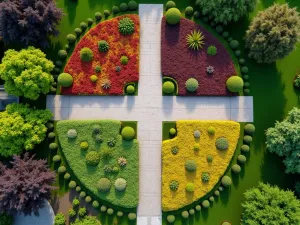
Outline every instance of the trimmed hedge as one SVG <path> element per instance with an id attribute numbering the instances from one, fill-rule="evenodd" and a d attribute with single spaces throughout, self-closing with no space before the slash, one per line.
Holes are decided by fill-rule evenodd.
<path id="1" fill-rule="evenodd" d="M 166 11 L 171 8 L 176 8 L 176 3 L 173 1 L 168 1 L 166 4 Z"/>
<path id="2" fill-rule="evenodd" d="M 231 77 L 227 79 L 226 84 L 228 90 L 235 93 L 235 92 L 239 92 L 243 90 L 243 88 L 244 84 L 243 79 L 238 76 L 231 76 Z"/>
<path id="3" fill-rule="evenodd" d="M 221 181 L 222 185 L 225 187 L 229 187 L 232 183 L 232 181 L 230 177 L 228 176 L 224 176 Z"/>
<path id="4" fill-rule="evenodd" d="M 175 87 L 174 83 L 170 81 L 166 81 L 165 83 L 164 81 L 163 88 L 163 92 L 167 94 L 170 94 L 174 92 L 175 88 Z"/>
<path id="5" fill-rule="evenodd" d="M 70 74 L 66 73 L 62 73 L 58 76 L 57 80 L 58 84 L 62 87 L 69 87 L 71 86 L 73 82 L 73 78 Z"/>
<path id="6" fill-rule="evenodd" d="M 176 8 L 171 8 L 167 10 L 166 15 L 166 19 L 167 23 L 171 25 L 175 25 L 179 23 L 181 18 L 181 12 Z"/>
<path id="7" fill-rule="evenodd" d="M 124 140 L 130 141 L 130 140 L 134 139 L 135 135 L 135 131 L 132 127 L 126 126 L 128 127 L 124 127 L 122 130 L 121 134 Z"/>

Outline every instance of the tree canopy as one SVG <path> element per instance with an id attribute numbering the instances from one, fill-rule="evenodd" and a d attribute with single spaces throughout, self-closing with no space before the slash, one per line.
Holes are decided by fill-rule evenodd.
<path id="1" fill-rule="evenodd" d="M 20 154 L 24 149 L 28 150 L 32 150 L 35 145 L 41 143 L 45 138 L 47 129 L 45 123 L 50 120 L 53 115 L 49 110 L 38 110 L 30 108 L 25 105 L 15 103 L 7 106 L 5 111 L 0 113 L 0 144 L 0 155 L 6 157 L 11 156 L 14 154 Z"/>
<path id="2" fill-rule="evenodd" d="M 280 189 L 276 186 L 270 186 L 269 184 L 259 183 L 258 187 L 253 188 L 246 191 L 245 196 L 245 201 L 242 205 L 244 209 L 241 225 L 258 225 L 256 224 L 265 225 L 285 225 L 300 224 L 300 202 L 294 195 L 293 191 L 285 191 Z"/>
<path id="3" fill-rule="evenodd" d="M 21 42 L 26 46 L 30 45 L 46 47 L 49 45 L 47 40 L 49 35 L 57 36 L 59 33 L 56 28 L 62 18 L 63 12 L 61 9 L 57 8 L 54 0 L 6 0 L 0 3 L 0 36 L 2 36 L 5 43 Z"/>
<path id="4" fill-rule="evenodd" d="M 195 5 L 199 6 L 200 10 L 202 10 L 202 13 L 208 16 L 212 16 L 214 20 L 216 23 L 220 23 L 227 24 L 231 22 L 235 22 L 239 20 L 240 18 L 244 16 L 249 12 L 253 11 L 255 8 L 257 0 L 228 0 L 224 1 L 216 0 L 197 0 Z"/>
<path id="5" fill-rule="evenodd" d="M 57 189 L 51 185 L 55 182 L 56 174 L 48 168 L 46 160 L 35 160 L 33 156 L 29 157 L 29 153 L 25 153 L 24 158 L 15 155 L 11 164 L 12 168 L 7 168 L 2 164 L 0 162 L 0 211 L 10 213 L 8 214 L 23 213 L 26 215 L 33 213 L 38 216 L 38 210 L 44 206 L 44 200 L 51 198 L 51 191 Z"/>
<path id="6" fill-rule="evenodd" d="M 266 142 L 267 148 L 270 152 L 275 153 L 280 156 L 284 156 L 285 158 L 283 161 L 286 167 L 286 173 L 300 173 L 300 132 L 299 134 L 300 126 L 300 109 L 294 107 L 289 113 L 286 119 L 281 122 L 276 122 L 275 127 L 269 128 L 266 132 Z"/>
<path id="7" fill-rule="evenodd" d="M 0 64 L 0 76 L 5 82 L 4 86 L 7 93 L 17 96 L 24 96 L 29 99 L 36 100 L 40 94 L 44 94 L 48 93 L 51 89 L 54 80 L 50 72 L 54 69 L 54 65 L 51 60 L 46 59 L 46 55 L 40 50 L 33 47 L 29 47 L 28 49 L 23 49 L 19 52 L 11 49 L 6 51 L 3 59 L 2 60 L 2 64 Z"/>
<path id="8" fill-rule="evenodd" d="M 85 218 L 80 219 L 76 219 L 76 221 L 70 225 L 101 225 L 100 221 L 98 221 L 96 217 L 88 216 L 83 217 Z"/>
<path id="9" fill-rule="evenodd" d="M 286 56 L 294 49 L 295 45 L 299 39 L 300 33 L 300 19 L 299 14 L 295 8 L 289 8 L 288 4 L 278 5 L 280 4 L 274 4 L 274 5 L 261 12 L 255 17 L 246 33 L 246 47 L 249 48 L 249 57 L 255 59 L 259 63 L 271 63 Z"/>

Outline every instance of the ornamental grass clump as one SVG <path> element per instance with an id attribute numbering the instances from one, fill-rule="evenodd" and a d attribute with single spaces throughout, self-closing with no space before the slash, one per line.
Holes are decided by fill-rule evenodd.
<path id="1" fill-rule="evenodd" d="M 125 167 L 127 164 L 127 159 L 123 157 L 119 157 L 121 158 L 118 158 L 118 165 L 121 167 Z"/>
<path id="2" fill-rule="evenodd" d="M 205 37 L 204 36 L 201 31 L 194 30 L 189 34 L 187 35 L 186 40 L 188 47 L 189 48 L 193 50 L 198 51 L 203 48 L 204 42 Z"/>
<path id="3" fill-rule="evenodd" d="M 111 81 L 108 79 L 104 79 L 101 83 L 102 88 L 105 90 L 107 90 L 111 88 Z"/>

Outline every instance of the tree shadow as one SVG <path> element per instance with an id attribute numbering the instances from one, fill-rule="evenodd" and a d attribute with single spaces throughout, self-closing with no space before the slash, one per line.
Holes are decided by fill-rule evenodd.
<path id="1" fill-rule="evenodd" d="M 66 0 L 64 0 L 64 8 L 66 11 L 65 13 L 68 15 L 69 25 L 73 26 L 75 19 L 76 13 L 76 9 L 78 5 L 78 1 Z"/>

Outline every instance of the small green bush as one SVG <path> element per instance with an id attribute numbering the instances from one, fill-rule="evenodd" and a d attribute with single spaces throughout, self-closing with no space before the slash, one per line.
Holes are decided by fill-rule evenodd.
<path id="1" fill-rule="evenodd" d="M 194 215 L 195 214 L 195 210 L 194 209 L 190 209 L 189 212 L 190 215 Z"/>
<path id="2" fill-rule="evenodd" d="M 83 62 L 88 62 L 92 61 L 93 57 L 93 51 L 89 48 L 85 47 L 81 49 L 80 52 L 80 57 Z"/>
<path id="3" fill-rule="evenodd" d="M 96 11 L 95 16 L 96 21 L 100 21 L 102 18 L 102 14 L 99 12 L 97 12 Z"/>
<path id="4" fill-rule="evenodd" d="M 233 39 L 232 37 L 229 37 L 228 40 L 229 44 Z"/>
<path id="5" fill-rule="evenodd" d="M 69 188 L 72 189 L 76 188 L 76 184 L 77 185 L 75 181 L 70 181 L 69 184 Z"/>
<path id="6" fill-rule="evenodd" d="M 76 41 L 76 36 L 73 34 L 68 34 L 67 36 L 67 40 L 70 45 L 74 44 Z"/>
<path id="7" fill-rule="evenodd" d="M 109 215 L 113 215 L 114 211 L 112 208 L 108 208 L 107 211 L 108 216 Z"/>
<path id="8" fill-rule="evenodd" d="M 204 183 L 205 183 L 209 182 L 210 178 L 209 174 L 207 172 L 203 172 L 201 178 Z"/>
<path id="9" fill-rule="evenodd" d="M 100 154 L 98 152 L 94 151 L 89 151 L 86 155 L 86 164 L 90 166 L 95 166 L 99 164 L 100 160 Z"/>
<path id="10" fill-rule="evenodd" d="M 81 207 L 80 209 L 79 207 L 78 213 L 79 217 L 83 217 L 86 216 L 87 212 L 86 208 L 85 207 Z"/>
<path id="11" fill-rule="evenodd" d="M 67 58 L 67 54 L 66 50 L 59 50 L 58 55 L 59 58 L 63 60 Z"/>
<path id="12" fill-rule="evenodd" d="M 224 176 L 221 181 L 222 185 L 225 187 L 229 187 L 232 183 L 232 181 L 230 177 L 228 176 Z"/>
<path id="13" fill-rule="evenodd" d="M 171 8 L 176 8 L 176 3 L 173 1 L 168 1 L 166 4 L 166 11 L 170 9 Z"/>
<path id="14" fill-rule="evenodd" d="M 203 208 L 209 208 L 210 206 L 210 202 L 208 200 L 204 200 L 202 203 Z"/>
<path id="15" fill-rule="evenodd" d="M 117 215 L 119 218 L 123 217 L 124 214 L 123 211 L 119 211 L 118 210 Z"/>
<path id="16" fill-rule="evenodd" d="M 100 73 L 101 71 L 101 67 L 102 66 L 99 65 L 95 66 L 95 71 L 96 73 Z"/>
<path id="17" fill-rule="evenodd" d="M 131 94 L 133 94 L 135 91 L 135 87 L 132 85 L 128 85 L 126 88 L 126 93 Z"/>
<path id="18" fill-rule="evenodd" d="M 222 225 L 231 225 L 231 223 L 226 221 L 221 224 Z"/>
<path id="19" fill-rule="evenodd" d="M 76 216 L 76 211 L 73 209 L 69 209 L 68 213 L 70 218 L 72 218 Z"/>
<path id="20" fill-rule="evenodd" d="M 57 163 L 61 161 L 61 157 L 59 155 L 55 155 L 53 158 L 53 162 Z"/>
<path id="21" fill-rule="evenodd" d="M 172 180 L 169 185 L 170 189 L 173 191 L 177 191 L 179 186 L 179 182 L 175 180 Z"/>
<path id="22" fill-rule="evenodd" d="M 185 15 L 188 16 L 192 16 L 194 11 L 193 7 L 189 6 L 187 7 L 186 7 L 185 11 Z"/>
<path id="23" fill-rule="evenodd" d="M 130 18 L 126 17 L 124 18 L 119 21 L 118 28 L 119 32 L 123 35 L 130 35 L 134 33 L 135 29 L 135 25 L 134 23 Z"/>
<path id="24" fill-rule="evenodd" d="M 113 14 L 118 14 L 119 12 L 119 7 L 117 6 L 113 6 L 112 11 Z"/>
<path id="25" fill-rule="evenodd" d="M 133 139 L 134 139 L 135 135 L 135 130 L 131 127 L 127 126 L 123 128 L 121 132 L 122 138 L 125 140 L 129 141 Z"/>
<path id="26" fill-rule="evenodd" d="M 236 49 L 235 54 L 238 58 L 241 54 L 241 51 L 240 50 L 237 50 Z"/>
<path id="27" fill-rule="evenodd" d="M 217 26 L 216 27 L 216 32 L 220 34 L 222 33 L 224 29 L 223 30 L 223 26 L 219 25 Z"/>
<path id="28" fill-rule="evenodd" d="M 89 146 L 88 142 L 84 141 L 80 143 L 80 149 L 85 151 L 88 150 Z"/>
<path id="29" fill-rule="evenodd" d="M 236 164 L 232 166 L 231 169 L 233 173 L 237 174 L 241 172 L 241 167 L 237 164 Z"/>
<path id="30" fill-rule="evenodd" d="M 229 37 L 229 32 L 225 31 L 222 33 L 222 37 L 225 39 Z"/>
<path id="31" fill-rule="evenodd" d="M 247 159 L 246 156 L 242 155 L 239 155 L 237 158 L 237 159 L 240 164 L 244 164 L 245 163 Z"/>
<path id="32" fill-rule="evenodd" d="M 86 196 L 85 198 L 85 202 L 88 203 L 89 203 L 93 200 L 92 199 L 90 196 Z"/>
<path id="33" fill-rule="evenodd" d="M 200 205 L 196 205 L 195 208 L 195 209 L 197 212 L 201 211 L 201 206 Z"/>
<path id="34" fill-rule="evenodd" d="M 249 135 L 245 135 L 243 139 L 244 143 L 248 145 L 250 145 L 252 141 L 252 137 Z"/>
<path id="35" fill-rule="evenodd" d="M 98 181 L 97 186 L 99 191 L 104 193 L 109 191 L 111 187 L 111 183 L 109 179 L 107 178 L 102 178 Z"/>
<path id="36" fill-rule="evenodd" d="M 219 196 L 220 194 L 221 193 L 217 190 L 214 192 L 215 196 Z"/>
<path id="37" fill-rule="evenodd" d="M 245 95 L 249 95 L 250 94 L 250 90 L 248 89 L 244 89 L 244 93 Z"/>
<path id="38" fill-rule="evenodd" d="M 240 65 L 244 65 L 245 63 L 245 59 L 241 58 L 240 60 L 239 58 L 239 63 Z"/>
<path id="39" fill-rule="evenodd" d="M 85 22 L 81 22 L 80 25 L 80 29 L 81 27 L 82 31 L 85 31 L 87 28 L 88 27 L 86 23 Z"/>
<path id="40" fill-rule="evenodd" d="M 210 202 L 214 202 L 214 197 L 212 195 L 209 199 Z"/>
<path id="41" fill-rule="evenodd" d="M 215 133 L 215 128 L 212 126 L 210 126 L 207 131 L 209 135 L 214 135 Z"/>
<path id="42" fill-rule="evenodd" d="M 59 213 L 55 215 L 54 221 L 54 225 L 65 225 L 66 221 L 64 214 L 60 213 Z"/>
<path id="43" fill-rule="evenodd" d="M 208 47 L 207 50 L 207 54 L 211 56 L 215 56 L 217 53 L 217 48 L 214 46 L 212 45 Z"/>
<path id="44" fill-rule="evenodd" d="M 171 8 L 167 10 L 166 15 L 166 19 L 167 23 L 171 25 L 175 25 L 179 23 L 181 18 L 181 14 L 179 10 L 176 8 Z"/>
<path id="45" fill-rule="evenodd" d="M 126 12 L 128 9 L 128 7 L 127 3 L 121 3 L 120 6 L 120 11 L 122 12 Z"/>
<path id="46" fill-rule="evenodd" d="M 228 78 L 226 82 L 227 89 L 232 92 L 238 92 L 243 90 L 244 83 L 242 78 L 238 76 L 232 76 Z"/>
<path id="47" fill-rule="evenodd" d="M 236 49 L 239 47 L 239 42 L 237 40 L 233 40 L 229 42 L 231 43 L 229 44 L 231 48 L 235 50 Z"/>
<path id="48" fill-rule="evenodd" d="M 183 211 L 181 214 L 182 218 L 184 219 L 188 219 L 189 215 L 188 211 Z"/>
<path id="49" fill-rule="evenodd" d="M 197 168 L 197 164 L 195 160 L 186 160 L 185 165 L 186 170 L 190 172 L 194 172 Z"/>
<path id="50" fill-rule="evenodd" d="M 176 131 L 177 132 L 175 128 L 172 128 L 169 130 L 169 134 L 173 136 L 176 135 Z"/>
<path id="51" fill-rule="evenodd" d="M 121 192 L 125 190 L 127 186 L 127 181 L 123 178 L 117 178 L 114 184 L 116 190 Z"/>
<path id="52" fill-rule="evenodd" d="M 101 212 L 106 212 L 107 211 L 107 207 L 103 205 L 102 205 L 100 209 Z"/>
<path id="53" fill-rule="evenodd" d="M 194 192 L 195 188 L 195 187 L 194 183 L 187 183 L 185 190 L 188 192 Z"/>
<path id="54" fill-rule="evenodd" d="M 110 11 L 108 10 L 104 10 L 104 12 L 103 13 L 105 18 L 106 18 L 110 16 Z"/>
<path id="55" fill-rule="evenodd" d="M 101 52 L 107 52 L 109 49 L 110 48 L 108 43 L 106 43 L 108 42 L 104 40 L 100 40 L 98 43 L 98 50 Z M 101 69 L 100 70 L 101 72 Z"/>
<path id="56" fill-rule="evenodd" d="M 293 85 L 297 88 L 300 88 L 300 74 L 296 76 L 293 83 L 295 84 Z"/>
<path id="57" fill-rule="evenodd" d="M 247 145 L 242 145 L 241 147 L 241 151 L 245 153 L 249 152 L 250 151 L 250 147 Z"/>
<path id="58" fill-rule="evenodd" d="M 77 186 L 75 190 L 77 191 L 75 192 L 80 192 L 81 191 L 81 187 L 79 186 Z"/>
<path id="59" fill-rule="evenodd" d="M 229 146 L 229 144 L 227 138 L 223 137 L 219 137 L 221 138 L 216 139 L 216 143 L 215 144 L 217 149 L 222 151 L 223 150 L 227 150 Z"/>
<path id="60" fill-rule="evenodd" d="M 77 37 L 81 35 L 82 31 L 80 28 L 76 28 L 74 31 L 77 36 Z"/>
<path id="61" fill-rule="evenodd" d="M 72 202 L 73 208 L 77 208 L 78 207 L 80 203 L 79 199 L 75 197 Z"/>
<path id="62" fill-rule="evenodd" d="M 177 154 L 179 150 L 178 146 L 173 146 L 171 150 L 172 154 L 175 155 Z"/>
<path id="63" fill-rule="evenodd" d="M 122 65 L 127 65 L 129 60 L 129 58 L 127 56 L 123 55 L 122 57 L 121 55 L 120 62 Z"/>
<path id="64" fill-rule="evenodd" d="M 136 220 L 136 216 L 137 217 L 135 213 L 130 213 L 128 214 L 128 218 L 131 222 L 132 221 Z"/>
<path id="65" fill-rule="evenodd" d="M 174 92 L 175 88 L 175 87 L 174 83 L 170 81 L 166 81 L 165 83 L 164 81 L 163 88 L 163 92 L 167 94 L 172 94 Z"/>
<path id="66" fill-rule="evenodd" d="M 66 167 L 64 166 L 60 166 L 58 169 L 58 173 L 60 174 L 64 174 L 66 171 Z"/>
<path id="67" fill-rule="evenodd" d="M 199 139 L 201 135 L 200 131 L 199 130 L 195 130 L 197 131 L 194 131 L 194 138 Z"/>
<path id="68" fill-rule="evenodd" d="M 199 11 L 195 11 L 194 14 L 194 18 L 197 18 L 195 19 L 200 18 L 200 14 L 201 15 Z"/>
<path id="69" fill-rule="evenodd" d="M 71 177 L 72 176 L 68 173 L 67 172 L 64 176 L 64 177 L 65 180 L 69 180 Z"/>
<path id="70" fill-rule="evenodd" d="M 211 155 L 207 155 L 207 159 L 206 157 L 207 161 L 207 162 L 211 163 L 213 160 L 213 156 Z"/>
<path id="71" fill-rule="evenodd" d="M 49 149 L 52 150 L 56 150 L 58 147 L 58 145 L 54 142 L 49 144 Z"/>
<path id="72" fill-rule="evenodd" d="M 244 88 L 249 88 L 250 87 L 250 83 L 249 82 L 245 82 L 244 84 Z"/>
<path id="73" fill-rule="evenodd" d="M 51 139 L 55 138 L 55 136 L 56 136 L 54 132 L 50 132 L 48 135 L 48 138 Z"/>
<path id="74" fill-rule="evenodd" d="M 199 85 L 198 81 L 194 78 L 190 78 L 186 81 L 185 85 L 186 89 L 190 92 L 194 92 L 198 89 Z"/>
<path id="75" fill-rule="evenodd" d="M 71 86 L 73 82 L 73 78 L 70 74 L 66 73 L 62 73 L 58 76 L 57 80 L 58 84 L 62 87 L 69 87 Z"/>
<path id="76" fill-rule="evenodd" d="M 132 0 L 130 1 L 129 1 L 128 5 L 128 9 L 131 11 L 136 11 L 138 9 L 138 5 L 136 1 Z"/>
<path id="77" fill-rule="evenodd" d="M 175 221 L 175 216 L 173 215 L 168 215 L 167 218 L 168 223 L 174 223 Z"/>
<path id="78" fill-rule="evenodd" d="M 196 151 L 199 151 L 200 149 L 200 144 L 196 143 L 195 143 L 193 148 L 195 152 Z"/>
<path id="79" fill-rule="evenodd" d="M 247 74 L 249 71 L 248 67 L 247 66 L 243 66 L 241 69 L 241 71 L 243 74 Z"/>
<path id="80" fill-rule="evenodd" d="M 244 128 L 244 131 L 246 134 L 253 135 L 255 131 L 255 126 L 252 124 L 246 124 Z"/>
<path id="81" fill-rule="evenodd" d="M 218 188 L 221 193 L 223 190 L 224 190 L 222 186 L 221 186 Z"/>
<path id="82" fill-rule="evenodd" d="M 82 191 L 81 191 L 79 195 L 81 199 L 82 198 L 85 198 L 86 196 L 86 192 Z"/>
<path id="83" fill-rule="evenodd" d="M 100 205 L 98 201 L 95 200 L 95 202 L 94 200 L 92 204 L 93 208 L 97 209 L 98 208 L 99 208 Z"/>

